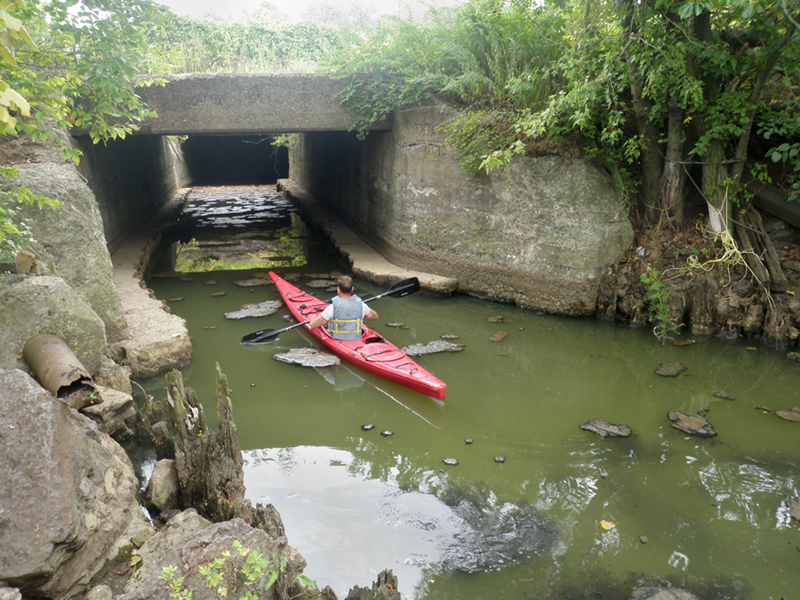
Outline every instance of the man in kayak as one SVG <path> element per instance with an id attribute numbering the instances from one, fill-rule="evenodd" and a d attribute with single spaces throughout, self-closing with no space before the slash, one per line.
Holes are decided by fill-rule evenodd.
<path id="1" fill-rule="evenodd" d="M 326 307 L 324 311 L 312 317 L 309 322 L 309 327 L 316 328 L 326 324 L 332 338 L 340 340 L 350 340 L 359 339 L 362 334 L 361 326 L 363 319 L 378 320 L 378 314 L 373 310 L 357 296 L 353 294 L 354 286 L 351 276 L 341 276 L 337 282 L 337 297 L 333 298 L 331 304 Z"/>

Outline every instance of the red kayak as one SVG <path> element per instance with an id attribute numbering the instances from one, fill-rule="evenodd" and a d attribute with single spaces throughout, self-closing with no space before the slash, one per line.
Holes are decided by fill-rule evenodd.
<path id="1" fill-rule="evenodd" d="M 422 368 L 403 352 L 376 332 L 363 324 L 362 338 L 354 340 L 334 340 L 324 326 L 313 329 L 303 325 L 319 342 L 340 357 L 364 369 L 423 394 L 442 400 L 446 391 L 446 384 Z M 275 283 L 282 298 L 295 318 L 300 322 L 306 321 L 324 309 L 329 304 L 298 288 L 275 273 L 270 271 L 270 276 Z"/>

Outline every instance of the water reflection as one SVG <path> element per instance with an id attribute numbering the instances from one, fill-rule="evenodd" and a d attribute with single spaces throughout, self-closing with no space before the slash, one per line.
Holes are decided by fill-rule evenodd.
<path id="1" fill-rule="evenodd" d="M 763 506 L 768 503 L 776 503 L 775 490 L 791 491 L 794 478 L 777 476 L 758 464 L 722 463 L 712 462 L 698 471 L 699 479 L 714 501 L 719 518 L 729 521 L 743 521 L 755 527 L 770 527 L 775 526 L 783 528 L 789 525 L 785 515 L 781 516 L 781 508 L 777 509 L 778 516 L 777 523 L 774 522 L 775 514 L 763 510 Z"/>
<path id="2" fill-rule="evenodd" d="M 395 465 L 384 472 L 386 479 L 374 479 L 364 461 L 342 450 L 317 446 L 248 451 L 245 455 L 247 494 L 260 503 L 278 503 L 290 538 L 311 563 L 308 553 L 324 563 L 331 560 L 330 550 L 347 547 L 347 554 L 336 553 L 336 565 L 345 572 L 360 571 L 364 566 L 358 562 L 374 543 L 398 549 L 401 565 L 394 565 L 395 572 L 424 567 L 429 577 L 437 578 L 454 571 L 472 573 L 498 569 L 511 564 L 529 562 L 550 552 L 558 540 L 558 532 L 554 523 L 533 507 L 524 503 L 501 502 L 492 492 L 481 486 L 451 487 L 432 473 L 425 478 L 438 478 L 435 494 L 400 488 L 394 479 L 408 461 L 404 456 L 394 456 Z M 322 515 L 327 515 L 323 533 L 308 527 Z"/>
<path id="3" fill-rule="evenodd" d="M 186 195 L 180 222 L 163 231 L 164 239 L 160 254 L 154 261 L 157 270 L 190 273 L 252 269 L 266 269 L 306 265 L 305 226 L 297 216 L 293 204 L 276 191 L 273 185 L 254 188 L 203 188 L 190 190 Z"/>

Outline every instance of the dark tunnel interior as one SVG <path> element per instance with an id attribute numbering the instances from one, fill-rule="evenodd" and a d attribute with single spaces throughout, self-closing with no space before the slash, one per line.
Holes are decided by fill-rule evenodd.
<path id="1" fill-rule="evenodd" d="M 253 185 L 264 185 L 275 184 L 279 179 L 288 177 L 289 170 L 288 149 L 284 147 L 276 147 L 272 145 L 273 136 L 265 135 L 232 136 L 226 135 L 194 135 L 187 138 L 182 145 L 184 159 L 191 185 L 198 186 Z"/>

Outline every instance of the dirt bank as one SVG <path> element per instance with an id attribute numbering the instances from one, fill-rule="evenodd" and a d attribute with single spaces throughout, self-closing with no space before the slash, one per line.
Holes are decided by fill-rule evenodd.
<path id="1" fill-rule="evenodd" d="M 603 276 L 598 295 L 597 318 L 624 322 L 633 327 L 652 327 L 665 342 L 675 337 L 708 335 L 725 339 L 745 338 L 774 347 L 795 346 L 800 336 L 800 298 L 795 295 L 800 286 L 800 231 L 779 220 L 763 215 L 766 230 L 773 243 L 788 284 L 785 291 L 778 292 L 759 282 L 747 264 L 744 255 L 706 230 L 702 216 L 696 215 L 676 228 L 637 228 L 634 247 Z"/>

